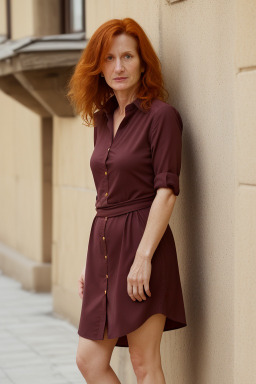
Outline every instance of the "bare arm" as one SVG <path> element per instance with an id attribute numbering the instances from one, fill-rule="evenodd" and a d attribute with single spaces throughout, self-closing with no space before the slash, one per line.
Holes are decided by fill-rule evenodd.
<path id="1" fill-rule="evenodd" d="M 127 292 L 133 301 L 140 300 L 138 301 L 147 300 L 143 289 L 143 285 L 148 296 L 152 296 L 149 287 L 149 283 L 151 272 L 151 260 L 156 249 L 166 229 L 170 219 L 174 206 L 176 200 L 176 196 L 171 188 L 159 188 L 150 210 L 146 226 L 129 273 L 127 277 Z"/>
<path id="2" fill-rule="evenodd" d="M 152 204 L 149 214 L 146 227 L 142 238 L 137 251 L 142 257 L 152 259 L 154 252 L 158 245 L 166 229 L 170 219 L 174 206 L 176 200 L 176 196 L 170 188 L 158 188 L 156 196 Z"/>

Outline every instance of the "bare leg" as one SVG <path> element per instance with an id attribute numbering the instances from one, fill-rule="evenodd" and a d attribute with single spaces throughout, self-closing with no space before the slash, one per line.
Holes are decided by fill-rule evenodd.
<path id="1" fill-rule="evenodd" d="M 127 335 L 131 360 L 137 379 L 137 384 L 166 384 L 161 363 L 160 344 L 165 323 L 166 316 L 162 314 L 155 314 L 149 318 L 136 330 Z"/>
<path id="2" fill-rule="evenodd" d="M 91 340 L 79 337 L 79 341 L 77 350 L 76 361 L 77 365 L 83 376 L 88 384 L 120 384 L 120 382 L 110 365 L 110 361 L 113 350 L 115 345 L 116 345 L 117 339 L 107 339 L 107 327 L 105 327 L 104 336 L 104 340 Z"/>

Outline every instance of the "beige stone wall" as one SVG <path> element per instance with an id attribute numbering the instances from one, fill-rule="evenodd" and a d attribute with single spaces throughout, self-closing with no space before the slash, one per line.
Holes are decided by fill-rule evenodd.
<path id="1" fill-rule="evenodd" d="M 183 158 L 181 181 L 181 193 L 170 221 L 176 241 L 188 323 L 187 329 L 165 333 L 162 342 L 162 357 L 167 383 L 231 383 L 233 379 L 233 358 L 234 350 L 233 327 L 234 318 L 233 305 L 234 301 L 233 282 L 235 195 L 234 138 L 234 85 L 235 81 L 234 60 L 234 1 L 224 2 L 186 1 L 170 4 L 166 1 L 120 1 L 115 0 L 107 1 L 87 1 L 87 30 L 90 36 L 101 23 L 110 18 L 132 17 L 144 27 L 161 59 L 167 87 L 170 93 L 169 102 L 178 108 L 184 121 Z M 121 378 L 127 383 L 136 383 L 133 375 L 127 380 L 127 374 L 131 369 L 128 352 L 115 349 L 112 363 Z"/>
<path id="2" fill-rule="evenodd" d="M 80 312 L 81 301 L 78 295 L 78 279 L 85 264 L 87 243 L 89 238 L 90 228 L 93 218 L 96 213 L 95 208 L 95 203 L 96 193 L 92 176 L 89 165 L 90 157 L 93 147 L 93 129 L 84 127 L 80 118 L 62 118 L 54 117 L 54 132 L 53 187 L 54 196 L 53 203 L 54 210 L 53 215 L 53 273 L 52 278 L 54 301 L 55 309 L 64 314 L 74 322 L 77 322 Z"/>
<path id="3" fill-rule="evenodd" d="M 236 114 L 236 163 L 236 209 L 235 256 L 234 260 L 235 272 L 234 296 L 235 322 L 234 331 L 235 353 L 235 369 L 234 374 L 235 384 L 256 382 L 256 369 L 254 363 L 256 352 L 256 333 L 254 325 L 256 321 L 255 294 L 256 290 L 255 268 L 256 242 L 255 230 L 256 226 L 256 144 L 256 132 L 255 128 L 256 114 L 256 28 L 255 20 L 256 16 L 256 2 L 252 0 L 246 1 L 236 0 L 236 49 L 235 53 L 236 71 Z"/>
<path id="4" fill-rule="evenodd" d="M 160 9 L 162 1 L 154 0 L 142 0 L 138 1 L 134 0 L 129 1 L 123 0 L 120 1 L 116 0 L 90 0 L 86 2 L 86 35 L 89 39 L 95 30 L 104 22 L 110 19 L 115 18 L 132 17 L 139 23 L 150 37 L 153 44 L 158 54 L 159 53 L 160 41 L 160 36 L 159 32 L 160 26 Z"/>
<path id="5" fill-rule="evenodd" d="M 42 166 L 41 161 L 42 157 L 41 148 L 41 127 L 39 117 L 4 94 L 0 92 L 1 117 L 0 140 L 0 182 L 1 186 L 0 191 L 0 230 L 1 242 L 15 250 L 20 254 L 31 260 L 38 261 L 42 261 L 42 212 L 41 208 L 42 200 Z"/>
<path id="6" fill-rule="evenodd" d="M 41 291 L 51 289 L 51 222 L 51 195 L 52 191 L 51 180 L 48 167 L 51 157 L 49 151 L 51 131 L 51 120 L 46 121 L 0 91 L 0 114 L 1 118 L 0 133 L 0 176 L 1 180 L 0 197 L 0 268 L 7 274 L 19 280 L 22 284 L 23 288 Z M 34 36 L 35 31 L 34 0 L 11 0 L 11 40 Z M 0 32 L 6 28 L 6 12 L 5 1 L 0 1 Z M 46 143 L 48 150 L 42 147 Z"/>

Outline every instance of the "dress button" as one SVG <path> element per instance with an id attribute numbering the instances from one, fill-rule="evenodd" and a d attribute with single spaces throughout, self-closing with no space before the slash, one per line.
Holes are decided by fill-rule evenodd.
<path id="1" fill-rule="evenodd" d="M 105 195 L 106 196 L 109 194 L 106 192 Z"/>
<path id="2" fill-rule="evenodd" d="M 107 217 L 105 217 L 105 221 L 107 221 Z"/>
<path id="3" fill-rule="evenodd" d="M 107 259 L 107 255 L 105 255 L 105 259 Z"/>
<path id="4" fill-rule="evenodd" d="M 110 148 L 108 148 L 108 150 L 109 152 Z"/>
<path id="5" fill-rule="evenodd" d="M 105 175 L 107 175 L 107 171 L 105 171 Z"/>
<path id="6" fill-rule="evenodd" d="M 105 289 L 105 293 L 106 295 L 106 291 Z"/>
<path id="7" fill-rule="evenodd" d="M 108 274 L 106 274 L 106 278 L 108 278 Z"/>
<path id="8" fill-rule="evenodd" d="M 105 237 L 103 235 L 102 239 L 105 240 Z"/>

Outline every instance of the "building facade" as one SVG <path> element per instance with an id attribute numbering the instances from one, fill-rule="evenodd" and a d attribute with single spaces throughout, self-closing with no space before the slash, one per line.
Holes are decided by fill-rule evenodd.
<path id="1" fill-rule="evenodd" d="M 93 129 L 83 125 L 80 116 L 75 115 L 65 97 L 67 81 L 87 41 L 99 25 L 111 18 L 133 17 L 144 28 L 161 60 L 166 86 L 170 95 L 168 102 L 178 108 L 183 120 L 183 157 L 180 182 L 181 191 L 170 220 L 176 243 L 188 325 L 183 329 L 164 333 L 161 346 L 163 366 L 167 383 L 188 384 L 250 384 L 256 381 L 256 371 L 254 364 L 256 333 L 252 325 L 256 320 L 255 300 L 256 208 L 256 132 L 255 128 L 256 110 L 256 2 L 239 0 L 214 1 L 208 0 L 89 0 L 85 1 L 75 0 L 0 0 L 0 268 L 7 274 L 21 281 L 24 288 L 52 292 L 55 311 L 77 326 L 81 308 L 81 300 L 78 295 L 78 279 L 86 261 L 86 254 L 91 225 L 95 212 L 95 188 L 89 162 L 93 147 Z M 132 384 L 136 382 L 127 349 L 115 348 L 111 363 L 123 383 Z"/>

